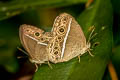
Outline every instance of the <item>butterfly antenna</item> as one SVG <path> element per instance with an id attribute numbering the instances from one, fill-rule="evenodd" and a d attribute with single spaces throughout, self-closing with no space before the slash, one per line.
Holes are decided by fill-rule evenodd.
<path id="1" fill-rule="evenodd" d="M 89 36 L 88 41 L 89 43 L 90 41 L 90 40 L 95 29 L 93 25 L 93 28 Z"/>
<path id="2" fill-rule="evenodd" d="M 90 49 L 87 50 L 90 56 L 94 57 L 94 56 L 90 51 Z"/>
<path id="3" fill-rule="evenodd" d="M 91 39 L 97 35 L 97 33 L 93 34 L 95 30 L 95 29 L 94 25 L 93 28 L 89 36 L 87 43 L 89 43 Z"/>
<path id="4" fill-rule="evenodd" d="M 21 48 L 19 47 L 16 48 L 25 54 L 28 55 L 28 53 Z"/>

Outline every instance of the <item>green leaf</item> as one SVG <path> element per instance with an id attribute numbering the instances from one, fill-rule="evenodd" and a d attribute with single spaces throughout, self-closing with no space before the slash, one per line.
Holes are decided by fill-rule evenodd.
<path id="1" fill-rule="evenodd" d="M 71 5 L 82 3 L 84 3 L 88 0 L 34 0 L 36 1 L 32 0 L 23 0 L 17 1 L 19 0 L 12 0 L 14 1 L 4 3 L 0 3 L 0 20 L 7 19 L 8 18 L 16 15 L 19 14 L 25 10 L 29 8 L 39 7 L 40 8 L 53 8 L 66 6 Z"/>
<path id="2" fill-rule="evenodd" d="M 15 34 L 17 34 L 17 27 L 11 23 L 13 22 L 9 20 L 7 21 L 8 20 L 4 21 L 0 21 L 0 27 L 1 25 L 0 30 L 0 65 L 4 66 L 6 70 L 6 71 L 11 72 L 16 72 L 18 68 L 18 63 L 15 57 L 15 52 L 20 43 L 19 42 L 19 38 L 16 36 L 19 36 Z"/>
<path id="3" fill-rule="evenodd" d="M 48 65 L 43 64 L 42 66 L 39 66 L 39 68 L 37 72 L 35 74 L 33 80 L 102 80 L 103 74 L 104 76 L 105 69 L 110 58 L 112 47 L 112 7 L 110 1 L 111 0 L 96 0 L 93 5 L 88 8 L 78 17 L 78 21 L 82 28 L 87 38 L 90 32 L 89 30 L 92 25 L 96 26 L 95 27 L 95 32 L 98 33 L 97 36 L 92 39 L 91 43 L 94 44 L 95 42 L 99 42 L 99 44 L 95 47 L 94 45 L 93 49 L 92 54 L 94 54 L 94 57 L 91 57 L 87 52 L 86 54 L 81 56 L 81 62 L 79 63 L 77 58 L 75 58 L 67 62 L 62 63 L 52 64 L 53 69 L 50 69 Z"/>

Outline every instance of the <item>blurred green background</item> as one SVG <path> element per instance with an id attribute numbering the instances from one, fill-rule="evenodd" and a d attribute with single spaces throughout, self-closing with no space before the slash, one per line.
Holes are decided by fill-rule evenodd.
<path id="1" fill-rule="evenodd" d="M 120 0 L 0 0 L 0 80 L 29 80 L 33 79 L 34 80 L 117 80 L 116 78 L 112 78 L 110 74 L 111 73 L 109 69 L 108 68 L 108 63 L 112 61 L 112 63 L 117 75 L 117 78 L 120 79 L 120 25 Z M 59 14 L 65 12 L 71 14 L 78 22 L 81 26 L 86 37 L 88 38 L 90 32 L 89 31 L 90 26 L 95 25 L 96 29 L 95 28 L 95 32 L 99 34 L 91 41 L 92 45 L 95 42 L 100 42 L 100 45 L 93 45 L 93 52 L 91 52 L 95 55 L 93 58 L 87 54 L 83 55 L 81 58 L 81 62 L 79 63 L 77 58 L 71 60 L 65 63 L 53 64 L 51 63 L 53 67 L 52 71 L 48 66 L 47 64 L 44 64 L 38 68 L 40 69 L 35 73 L 35 66 L 28 60 L 28 56 L 26 55 L 17 48 L 18 47 L 22 48 L 24 50 L 20 42 L 19 37 L 19 29 L 20 25 L 24 24 L 28 24 L 36 26 L 46 31 L 50 31 L 52 27 L 55 17 L 59 15 Z M 18 57 L 23 57 L 19 59 Z"/>

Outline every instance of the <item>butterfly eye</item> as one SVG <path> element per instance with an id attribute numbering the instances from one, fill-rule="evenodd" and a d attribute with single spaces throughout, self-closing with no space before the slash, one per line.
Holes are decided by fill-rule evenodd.
<path id="1" fill-rule="evenodd" d="M 35 36 L 39 36 L 41 34 L 39 32 L 35 32 Z"/>

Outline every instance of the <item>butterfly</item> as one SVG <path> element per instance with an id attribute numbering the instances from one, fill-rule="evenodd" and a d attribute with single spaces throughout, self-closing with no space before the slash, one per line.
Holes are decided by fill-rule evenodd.
<path id="1" fill-rule="evenodd" d="M 45 31 L 34 26 L 25 24 L 21 25 L 20 28 L 19 32 L 20 40 L 23 46 L 28 53 L 30 61 L 37 64 L 41 64 L 49 61 L 53 63 L 65 62 L 71 60 L 71 59 L 76 57 L 79 56 L 79 57 L 88 51 L 89 52 L 91 56 L 93 56 L 90 52 L 90 46 L 91 46 L 89 41 L 87 42 L 84 34 L 80 26 L 77 22 L 71 15 L 66 13 L 63 13 L 56 17 L 56 18 L 54 22 L 53 27 L 51 31 L 52 32 L 43 32 Z"/>

